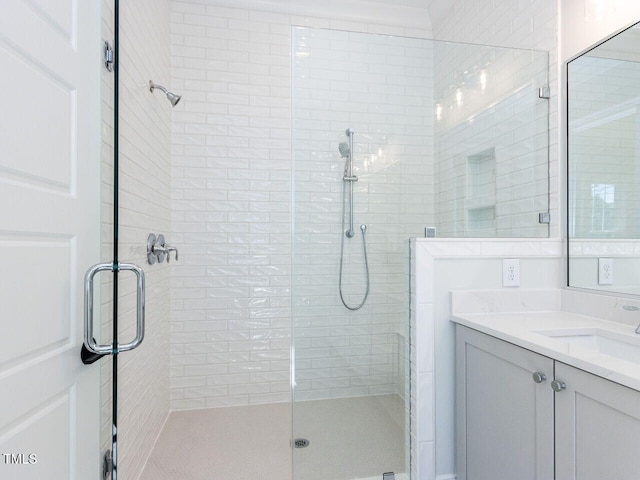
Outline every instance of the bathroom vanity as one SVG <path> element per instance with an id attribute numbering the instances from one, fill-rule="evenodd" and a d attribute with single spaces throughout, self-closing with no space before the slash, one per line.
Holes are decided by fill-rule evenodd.
<path id="1" fill-rule="evenodd" d="M 640 338 L 632 327 L 565 312 L 531 312 L 527 313 L 490 313 L 453 315 L 456 326 L 456 360 L 457 480 L 636 480 L 640 477 Z"/>

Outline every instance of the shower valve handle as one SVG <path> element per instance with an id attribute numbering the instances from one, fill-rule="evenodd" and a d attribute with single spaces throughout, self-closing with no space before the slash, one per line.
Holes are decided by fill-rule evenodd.
<path id="1" fill-rule="evenodd" d="M 165 247 L 167 254 L 167 263 L 171 262 L 170 261 L 171 256 L 171 252 L 175 252 L 175 259 L 177 262 L 179 255 L 178 250 L 176 247 L 168 246 L 170 245 L 165 245 Z"/>

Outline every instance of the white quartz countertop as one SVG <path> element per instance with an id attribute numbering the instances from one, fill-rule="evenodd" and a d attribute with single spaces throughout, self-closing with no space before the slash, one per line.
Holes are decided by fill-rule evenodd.
<path id="1" fill-rule="evenodd" d="M 601 331 L 611 332 L 615 335 L 622 334 L 632 347 L 636 345 L 640 353 L 640 335 L 634 333 L 635 327 L 606 321 L 572 313 L 558 311 L 540 312 L 491 313 L 453 314 L 451 318 L 453 322 L 495 337 L 620 384 L 640 391 L 640 364 L 601 353 L 592 349 L 570 344 L 560 339 L 552 338 L 536 332 L 560 329 L 565 329 L 569 332 L 584 329 L 593 329 Z"/>

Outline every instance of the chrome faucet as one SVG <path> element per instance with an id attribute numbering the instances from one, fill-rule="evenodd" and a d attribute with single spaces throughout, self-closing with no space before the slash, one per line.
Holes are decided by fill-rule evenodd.
<path id="1" fill-rule="evenodd" d="M 624 305 L 623 308 L 624 310 L 631 311 L 639 311 L 640 309 L 640 307 L 631 305 Z M 637 328 L 636 326 L 635 332 L 636 334 L 640 334 L 640 324 L 638 324 Z"/>

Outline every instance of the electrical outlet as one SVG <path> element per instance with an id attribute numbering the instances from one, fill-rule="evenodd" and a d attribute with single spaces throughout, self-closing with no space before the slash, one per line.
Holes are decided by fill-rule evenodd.
<path id="1" fill-rule="evenodd" d="M 598 258 L 598 285 L 612 285 L 613 283 L 614 264 L 612 258 Z"/>
<path id="2" fill-rule="evenodd" d="M 503 259 L 503 287 L 515 287 L 520 286 L 520 270 L 519 259 Z"/>

